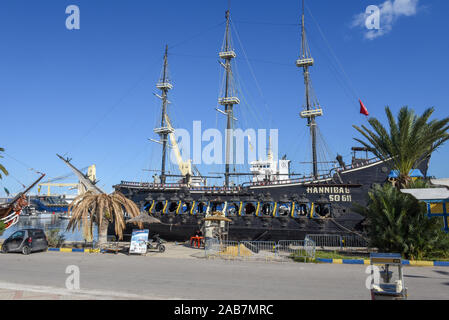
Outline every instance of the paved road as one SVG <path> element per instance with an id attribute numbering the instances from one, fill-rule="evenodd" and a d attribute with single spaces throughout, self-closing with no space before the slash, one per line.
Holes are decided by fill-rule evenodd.
<path id="1" fill-rule="evenodd" d="M 365 286 L 366 277 L 365 266 L 287 263 L 232 262 L 219 260 L 164 258 L 157 256 L 137 256 L 47 252 L 24 256 L 20 254 L 0 254 L 0 290 L 19 290 L 64 296 L 68 298 L 93 299 L 112 298 L 135 299 L 229 299 L 233 300 L 248 299 L 274 300 L 279 299 L 362 299 L 369 299 L 369 293 Z M 425 268 L 405 267 L 406 284 L 409 289 L 409 299 L 449 299 L 449 268 Z M 72 292 L 65 290 L 66 279 L 69 275 L 65 273 L 68 265 L 77 265 L 80 270 L 80 292 Z"/>

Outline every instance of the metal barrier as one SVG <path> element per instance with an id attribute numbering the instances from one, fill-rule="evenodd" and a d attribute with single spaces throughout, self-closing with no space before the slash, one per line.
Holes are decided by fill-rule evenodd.
<path id="1" fill-rule="evenodd" d="M 309 239 L 304 240 L 284 240 L 278 242 L 277 251 L 278 256 L 286 258 L 293 258 L 291 257 L 303 259 L 306 263 L 308 259 L 315 260 L 316 249 L 315 242 Z"/>
<path id="2" fill-rule="evenodd" d="M 242 250 L 242 256 L 244 260 L 249 260 L 270 261 L 276 260 L 277 257 L 276 252 L 276 243 L 273 241 L 241 241 L 240 244 Z"/>
<path id="3" fill-rule="evenodd" d="M 228 260 L 255 261 L 287 261 L 293 258 L 303 258 L 305 261 L 314 259 L 316 250 L 314 241 L 308 240 L 286 241 L 280 241 L 277 243 L 273 241 L 220 241 L 216 239 L 207 239 L 205 246 L 205 257 L 211 259 L 218 258 Z"/>
<path id="4" fill-rule="evenodd" d="M 314 242 L 316 246 L 323 249 L 348 251 L 364 249 L 368 249 L 368 242 L 360 236 L 356 235 L 348 235 L 326 234 L 311 234 L 306 236 L 305 240 L 310 240 Z"/>

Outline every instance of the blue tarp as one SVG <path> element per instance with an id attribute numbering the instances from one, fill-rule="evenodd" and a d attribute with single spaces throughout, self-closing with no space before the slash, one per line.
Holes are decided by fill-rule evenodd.
<path id="1" fill-rule="evenodd" d="M 419 169 L 415 169 L 410 171 L 409 176 L 413 178 L 424 178 L 424 176 L 420 170 Z M 391 178 L 398 178 L 399 174 L 399 171 L 397 170 L 392 170 L 389 175 L 388 177 Z"/>

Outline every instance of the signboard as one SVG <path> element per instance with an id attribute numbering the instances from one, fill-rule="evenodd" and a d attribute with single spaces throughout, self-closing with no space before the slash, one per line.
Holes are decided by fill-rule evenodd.
<path id="1" fill-rule="evenodd" d="M 148 228 L 143 230 L 133 230 L 131 239 L 131 243 L 129 251 L 129 253 L 146 254 L 147 252 L 147 244 L 149 232 Z"/>

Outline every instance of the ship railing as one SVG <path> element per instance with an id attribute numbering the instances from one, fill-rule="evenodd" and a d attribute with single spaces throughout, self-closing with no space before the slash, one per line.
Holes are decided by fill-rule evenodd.
<path id="1" fill-rule="evenodd" d="M 309 177 L 305 177 L 296 179 L 291 179 L 281 180 L 271 181 L 251 182 L 247 184 L 250 186 L 263 186 L 282 185 L 286 185 L 300 183 L 304 183 L 302 184 L 308 183 L 319 180 L 325 180 L 333 177 L 332 176 L 331 174 L 326 174 L 318 177 L 319 178 L 314 178 L 313 176 Z"/>
<path id="2" fill-rule="evenodd" d="M 190 187 L 189 190 L 192 191 L 201 191 L 220 192 L 238 192 L 242 190 L 243 188 L 242 186 L 228 187 L 219 187 L 209 186 L 211 187 L 206 186 L 202 186 L 200 187 Z"/>
<path id="3" fill-rule="evenodd" d="M 315 245 L 323 250 L 328 250 L 351 251 L 368 251 L 368 242 L 362 237 L 358 235 L 353 234 L 349 235 L 329 234 L 308 234 L 305 239 L 312 241 L 316 244 Z"/>
<path id="4" fill-rule="evenodd" d="M 382 161 L 380 159 L 376 157 L 377 158 L 367 159 L 365 160 L 355 164 L 347 165 L 343 168 L 341 167 L 337 169 L 338 172 L 347 171 L 345 170 L 350 170 L 358 168 Z"/>
<path id="5" fill-rule="evenodd" d="M 174 188 L 178 189 L 179 188 L 188 187 L 186 184 L 174 183 L 168 183 L 162 184 L 152 183 L 132 182 L 122 181 L 120 186 L 127 187 L 134 187 L 147 188 L 154 189 L 152 188 L 165 189 Z M 189 187 L 190 191 L 199 191 L 222 192 L 239 192 L 244 188 L 241 186 L 228 187 L 220 186 L 196 186 L 194 187 Z"/>
<path id="6" fill-rule="evenodd" d="M 277 242 L 273 241 L 235 241 L 212 239 L 207 239 L 205 246 L 205 254 L 206 258 L 211 259 L 217 258 L 227 260 L 251 261 L 280 262 L 289 261 L 292 259 L 302 259 L 305 261 L 314 261 L 316 252 L 315 244 L 311 239 L 301 240 L 282 240 Z"/>
<path id="7" fill-rule="evenodd" d="M 180 188 L 188 185 L 180 183 L 169 183 L 161 184 L 153 183 L 135 182 L 121 181 L 121 186 L 127 187 L 131 187 L 150 188 L 163 188 L 161 189 L 170 188 Z"/>
<path id="8" fill-rule="evenodd" d="M 323 180 L 327 179 L 332 178 L 332 174 L 327 174 L 321 175 L 316 178 L 312 176 L 306 176 L 301 178 L 295 179 L 291 179 L 272 181 L 250 182 L 247 184 L 250 186 L 262 186 L 281 185 L 301 183 L 307 183 L 319 180 Z M 355 164 L 337 168 L 336 171 L 339 172 L 358 168 L 372 164 L 381 161 L 379 158 L 372 158 L 362 162 Z"/>

